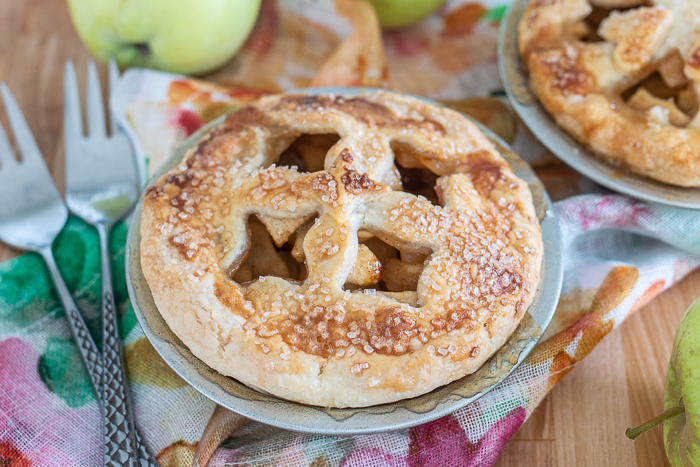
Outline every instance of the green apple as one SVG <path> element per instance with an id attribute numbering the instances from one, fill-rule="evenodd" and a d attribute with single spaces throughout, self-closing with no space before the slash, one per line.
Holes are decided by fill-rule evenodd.
<path id="1" fill-rule="evenodd" d="M 181 74 L 202 74 L 220 66 L 236 53 L 250 33 L 259 12 L 261 0 L 67 0 L 74 25 L 82 39 L 97 58 L 106 61 L 113 55 L 121 66 L 143 66 Z"/>
<path id="2" fill-rule="evenodd" d="M 664 421 L 664 440 L 668 459 L 673 466 L 700 466 L 700 298 L 694 301 L 684 315 L 676 332 L 672 354 L 667 374 L 666 387 L 665 407 L 668 411 L 674 407 L 684 407 L 683 413 Z"/>
<path id="3" fill-rule="evenodd" d="M 389 30 L 401 28 L 413 25 L 436 11 L 447 0 L 365 0 L 372 4 L 377 14 L 381 28 Z"/>
<path id="4" fill-rule="evenodd" d="M 627 430 L 627 436 L 632 439 L 652 427 L 663 422 L 665 448 L 668 459 L 673 467 L 690 466 L 700 466 L 700 297 L 689 306 L 680 322 L 675 337 L 666 380 L 665 412 L 654 419 L 636 428 Z"/>

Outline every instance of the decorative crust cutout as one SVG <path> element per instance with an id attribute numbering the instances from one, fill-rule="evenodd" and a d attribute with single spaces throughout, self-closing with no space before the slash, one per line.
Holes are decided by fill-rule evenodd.
<path id="1" fill-rule="evenodd" d="M 680 186 L 700 186 L 700 120 L 698 116 L 700 84 L 700 2 L 688 0 L 531 0 L 519 25 L 519 49 L 528 69 L 532 90 L 558 124 L 580 142 L 608 161 L 650 178 Z M 592 14 L 597 18 L 606 12 L 594 8 L 629 8 L 623 11 L 609 11 L 595 33 L 585 18 Z M 663 92 L 655 95 L 654 81 L 646 79 L 657 71 L 663 81 Z M 668 89 L 672 90 L 671 96 L 660 96 Z M 587 41 L 592 35 L 603 41 Z M 622 95 L 633 96 L 627 101 Z"/>
<path id="2" fill-rule="evenodd" d="M 389 92 L 373 92 L 350 98 L 338 95 L 285 95 L 268 97 L 229 116 L 187 153 L 180 165 L 150 187 L 144 200 L 141 234 L 142 267 L 158 307 L 170 327 L 197 356 L 217 371 L 280 397 L 309 404 L 338 407 L 375 405 L 419 395 L 475 371 L 510 337 L 529 306 L 538 283 L 543 246 L 530 192 L 477 127 L 457 113 Z M 279 157 L 301 134 L 337 134 L 341 137 L 326 153 L 322 170 L 309 173 L 275 165 Z M 233 280 L 250 261 L 249 255 L 273 254 L 271 241 L 251 241 L 251 234 L 264 235 L 263 225 L 278 248 L 286 246 L 284 259 L 305 263 L 304 280 L 276 273 L 239 282 Z M 436 188 L 440 205 L 401 190 L 401 178 L 395 167 L 395 157 L 405 166 L 426 168 L 438 175 Z M 265 259 L 277 271 L 285 271 L 285 262 Z M 401 253 L 397 258 L 383 253 L 390 245 Z M 382 280 L 387 290 L 371 289 Z M 257 242 L 264 253 L 249 248 Z"/>

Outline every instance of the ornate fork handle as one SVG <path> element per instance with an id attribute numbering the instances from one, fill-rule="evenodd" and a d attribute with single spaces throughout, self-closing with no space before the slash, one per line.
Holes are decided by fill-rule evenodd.
<path id="1" fill-rule="evenodd" d="M 110 461 L 105 465 L 126 465 L 120 460 L 128 453 L 137 453 L 139 467 L 158 467 L 157 463 L 151 454 L 147 449 L 133 420 L 130 416 L 129 402 L 124 368 L 121 353 L 121 345 L 118 334 L 116 309 L 111 291 L 106 291 L 103 296 L 103 308 L 105 327 L 104 341 L 103 378 L 103 398 L 105 410 L 106 461 L 108 454 L 107 450 L 111 451 Z M 126 443 L 131 443 L 129 432 L 133 434 L 135 444 L 127 447 Z M 134 463 L 133 457 L 126 462 Z M 125 412 L 129 418 L 124 417 Z"/>
<path id="2" fill-rule="evenodd" d="M 128 403 L 125 385 L 117 385 L 117 389 L 111 392 L 107 388 L 109 379 L 115 384 L 115 374 L 123 384 L 125 377 L 116 322 L 116 310 L 111 289 L 111 274 L 106 281 L 110 290 L 104 292 L 103 302 L 105 322 L 110 332 L 103 334 L 111 336 L 102 349 L 112 348 L 111 353 L 104 360 L 88 330 L 83 318 L 79 312 L 56 264 L 50 247 L 37 249 L 46 262 L 67 317 L 71 331 L 89 375 L 92 384 L 104 415 L 104 424 L 106 452 L 112 445 L 112 462 L 106 465 L 136 465 L 135 455 L 138 451 L 139 467 L 154 467 L 158 465 L 146 447 L 137 431 L 130 429 L 133 425 L 128 425 L 128 431 L 120 430 L 125 418 L 121 414 L 130 412 L 119 412 L 120 408 Z M 114 370 L 114 363 L 110 363 L 110 356 L 119 358 L 117 365 L 121 365 L 121 371 Z M 124 462 L 125 457 L 118 457 L 119 452 L 131 454 Z M 129 446 L 122 450 L 120 446 L 128 442 Z M 129 433 L 133 433 L 135 441 L 131 441 Z M 104 452 L 106 463 L 108 453 Z"/>
<path id="3" fill-rule="evenodd" d="M 107 242 L 109 228 L 99 224 L 95 226 L 99 232 L 102 266 L 103 330 L 103 349 L 102 360 L 103 366 L 101 390 L 104 407 L 105 465 L 109 467 L 136 466 L 138 455 L 133 418 L 131 413 L 120 339 L 118 333 L 117 316 L 112 287 L 110 261 Z"/>
<path id="4" fill-rule="evenodd" d="M 159 465 L 153 456 L 147 448 L 145 443 L 142 438 L 138 429 L 135 427 L 134 433 L 135 435 L 139 458 L 139 467 L 159 467 Z"/>
<path id="5" fill-rule="evenodd" d="M 51 247 L 48 246 L 37 250 L 44 259 L 47 265 L 65 311 L 73 337 L 78 346 L 83 361 L 88 370 L 91 382 L 96 394 L 100 395 L 101 379 L 103 371 L 102 364 L 102 357 L 89 332 L 82 316 L 78 311 L 73 299 L 65 283 L 55 262 L 52 252 Z"/>
<path id="6" fill-rule="evenodd" d="M 105 464 L 114 467 L 126 465 L 135 466 L 137 453 L 135 438 L 133 432 L 133 423 L 128 406 L 120 343 L 116 335 L 116 316 L 113 298 L 111 292 L 105 292 L 103 296 L 104 334 L 103 348 L 104 352 L 102 382 L 102 397 L 104 405 Z"/>

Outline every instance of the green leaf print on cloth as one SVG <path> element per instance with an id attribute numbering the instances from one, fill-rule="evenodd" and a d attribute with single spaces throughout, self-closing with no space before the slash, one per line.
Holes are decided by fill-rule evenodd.
<path id="1" fill-rule="evenodd" d="M 112 229 L 110 240 L 110 254 L 112 261 L 113 288 L 115 300 L 120 318 L 120 338 L 125 339 L 137 323 L 137 321 L 129 300 L 126 278 L 125 263 L 125 248 L 128 231 L 128 227 L 125 222 L 121 222 Z"/>
<path id="2" fill-rule="evenodd" d="M 18 328 L 25 328 L 48 314 L 60 312 L 60 306 L 53 291 L 53 287 L 41 257 L 35 254 L 28 254 L 19 258 L 0 264 L 0 319 L 6 327 L 3 332 L 12 332 Z"/>
<path id="3" fill-rule="evenodd" d="M 42 319 L 64 319 L 63 311 L 45 263 L 38 254 L 30 253 L 0 264 L 0 319 L 4 325 L 0 332 L 0 337 L 20 332 Z M 101 290 L 99 240 L 96 230 L 72 215 L 56 240 L 53 249 L 59 269 L 97 345 L 101 348 Z M 129 303 L 124 267 L 125 244 L 128 228 L 124 222 L 120 222 L 112 230 L 110 246 L 115 300 L 120 318 L 120 334 L 123 339 L 132 331 L 137 321 Z"/>
<path id="4" fill-rule="evenodd" d="M 89 329 L 96 342 L 97 346 L 101 348 L 101 295 L 99 238 L 96 230 L 77 218 L 71 217 L 55 241 L 53 251 L 62 276 L 73 296 L 77 307 L 82 314 Z"/>
<path id="5" fill-rule="evenodd" d="M 47 341 L 47 348 L 38 360 L 37 370 L 41 379 L 50 391 L 58 395 L 71 407 L 79 407 L 94 399 L 93 388 L 83 367 L 83 363 L 76 347 L 71 340 L 51 337 Z"/>

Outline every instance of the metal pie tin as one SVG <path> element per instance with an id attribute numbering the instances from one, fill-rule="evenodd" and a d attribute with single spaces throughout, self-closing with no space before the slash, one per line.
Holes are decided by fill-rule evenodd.
<path id="1" fill-rule="evenodd" d="M 700 188 L 688 188 L 671 185 L 638 175 L 604 161 L 577 141 L 557 125 L 553 118 L 541 105 L 529 89 L 527 75 L 524 71 L 517 44 L 518 25 L 529 0 L 514 0 L 502 21 L 500 28 L 497 48 L 499 74 L 510 103 L 523 122 L 537 139 L 555 155 L 580 173 L 609 189 L 646 201 L 683 208 L 700 209 Z"/>
<path id="2" fill-rule="evenodd" d="M 285 429 L 303 432 L 332 435 L 351 435 L 375 433 L 407 428 L 437 419 L 464 407 L 478 399 L 501 382 L 521 364 L 543 335 L 554 314 L 562 286 L 563 268 L 559 221 L 548 195 L 530 167 L 509 149 L 506 143 L 480 124 L 475 122 L 494 143 L 517 175 L 528 183 L 532 191 L 543 234 L 544 255 L 541 279 L 533 301 L 520 325 L 502 348 L 474 373 L 420 396 L 391 403 L 361 408 L 323 408 L 285 400 L 249 387 L 212 369 L 192 354 L 188 347 L 172 332 L 156 307 L 150 289 L 142 272 L 140 261 L 140 223 L 143 195 L 136 208 L 126 245 L 126 267 L 128 288 L 134 310 L 146 336 L 163 360 L 184 380 L 202 394 L 216 403 L 253 420 Z M 152 183 L 180 162 L 187 150 L 196 144 L 207 130 L 223 121 L 223 115 L 194 134 L 178 148 L 154 176 Z M 298 90 L 293 92 L 310 94 L 331 93 L 349 95 L 369 91 L 364 88 L 335 87 Z"/>

